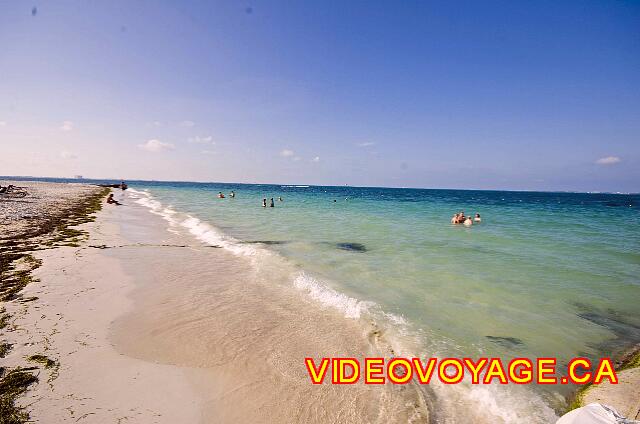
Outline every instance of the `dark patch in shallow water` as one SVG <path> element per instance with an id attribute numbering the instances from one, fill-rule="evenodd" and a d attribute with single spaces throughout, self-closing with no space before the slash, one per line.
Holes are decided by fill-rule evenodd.
<path id="1" fill-rule="evenodd" d="M 615 338 L 599 344 L 591 344 L 594 348 L 607 354 L 612 354 L 616 355 L 622 352 L 630 346 L 640 342 L 640 327 L 626 319 L 617 312 L 611 309 L 605 310 L 599 310 L 591 306 L 580 303 L 574 304 L 582 311 L 577 313 L 577 316 L 599 326 L 607 329 L 615 335 Z"/>
<path id="2" fill-rule="evenodd" d="M 628 200 L 624 201 L 610 201 L 605 203 L 605 206 L 610 207 L 633 207 L 635 204 L 633 200 Z"/>
<path id="3" fill-rule="evenodd" d="M 495 343 L 509 349 L 515 348 L 524 345 L 524 342 L 520 339 L 513 337 L 509 337 L 495 336 L 487 335 L 486 338 Z"/>
<path id="4" fill-rule="evenodd" d="M 624 338 L 630 341 L 636 342 L 640 340 L 640 328 L 630 323 L 626 322 L 621 318 L 615 315 L 607 315 L 596 312 L 584 312 L 582 313 L 578 313 L 578 316 L 600 326 L 607 328 L 621 338 Z"/>
<path id="5" fill-rule="evenodd" d="M 359 243 L 337 243 L 336 246 L 339 249 L 348 251 L 359 252 L 365 252 L 368 250 L 367 249 L 363 244 Z"/>

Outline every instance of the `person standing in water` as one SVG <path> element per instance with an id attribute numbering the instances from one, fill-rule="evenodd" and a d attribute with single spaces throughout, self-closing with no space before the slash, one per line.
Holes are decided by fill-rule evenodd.
<path id="1" fill-rule="evenodd" d="M 270 207 L 274 207 L 274 200 L 272 197 L 270 200 Z"/>
<path id="2" fill-rule="evenodd" d="M 235 192 L 232 190 L 230 193 L 230 197 L 233 198 L 235 198 Z"/>
<path id="3" fill-rule="evenodd" d="M 217 196 L 217 197 L 221 199 L 225 198 L 224 194 L 221 192 L 219 192 Z"/>
<path id="4" fill-rule="evenodd" d="M 477 223 L 481 222 L 481 218 L 479 213 L 476 213 L 474 218 L 474 222 L 479 222 Z"/>
<path id="5" fill-rule="evenodd" d="M 473 224 L 472 218 L 469 216 L 467 216 L 463 223 L 466 226 L 472 226 Z"/>
<path id="6" fill-rule="evenodd" d="M 262 207 L 265 207 L 265 209 L 267 205 L 266 202 L 267 202 L 266 198 L 263 198 L 262 203 Z"/>
<path id="7" fill-rule="evenodd" d="M 282 202 L 283 200 L 284 199 L 280 196 L 279 195 L 278 201 Z"/>

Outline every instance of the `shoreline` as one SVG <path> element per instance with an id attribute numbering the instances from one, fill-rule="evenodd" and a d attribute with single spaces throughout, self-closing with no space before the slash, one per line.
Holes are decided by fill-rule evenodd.
<path id="1" fill-rule="evenodd" d="M 408 397 L 406 388 L 386 387 L 376 390 L 366 386 L 342 387 L 311 385 L 298 357 L 311 356 L 321 351 L 336 355 L 346 352 L 365 352 L 371 349 L 363 328 L 355 320 L 345 323 L 340 312 L 307 306 L 295 300 L 303 309 L 290 310 L 289 301 L 300 298 L 298 291 L 282 296 L 255 279 L 255 273 L 248 263 L 223 249 L 216 249 L 189 236 L 189 242 L 166 231 L 165 221 L 120 195 L 123 206 L 104 205 L 94 219 L 70 230 L 87 236 L 70 242 L 66 239 L 41 251 L 31 243 L 40 266 L 32 271 L 33 279 L 20 293 L 21 298 L 34 299 L 29 303 L 14 302 L 6 305 L 12 317 L 9 331 L 2 334 L 13 347 L 2 362 L 15 370 L 25 366 L 26 357 L 35 359 L 39 366 L 27 369 L 35 377 L 15 401 L 20 413 L 30 413 L 29 422 L 109 422 L 115 418 L 154 422 L 320 422 L 331 421 L 372 422 L 385 408 L 388 422 L 427 421 L 428 412 L 417 393 Z M 223 278 L 223 267 L 231 268 L 256 285 L 235 290 L 243 281 Z M 198 280 L 183 272 L 185 263 L 197 264 L 209 263 Z M 190 310 L 192 294 L 201 297 L 200 311 Z M 320 413 L 314 401 L 338 406 Z M 206 327 L 192 325 L 199 320 L 207 323 Z M 165 308 L 167 299 L 178 301 Z M 238 300 L 251 302 L 239 307 Z M 153 294 L 152 302 L 143 303 Z M 172 325 L 185 321 L 186 326 Z"/>
<path id="2" fill-rule="evenodd" d="M 106 422 L 115 417 L 157 422 L 318 421 L 330 420 L 372 421 L 381 393 L 400 423 L 412 418 L 422 422 L 448 418 L 443 406 L 403 388 L 386 387 L 377 392 L 362 387 L 313 389 L 298 369 L 297 357 L 324 355 L 345 356 L 345 346 L 351 355 L 378 354 L 383 331 L 344 319 L 338 312 L 312 306 L 296 310 L 300 292 L 287 293 L 269 284 L 269 275 L 258 280 L 249 260 L 176 233 L 167 232 L 167 221 L 134 204 L 132 196 L 117 192 L 116 199 L 125 201 L 123 206 L 105 205 L 102 200 L 85 202 L 77 214 L 69 213 L 60 225 L 47 224 L 28 239 L 13 240 L 4 248 L 34 253 L 18 270 L 28 280 L 7 306 L 12 317 L 2 338 L 11 344 L 2 363 L 39 379 L 17 403 L 28 408 L 36 422 L 70 421 Z M 324 412 L 305 408 L 304 399 L 313 398 L 324 404 L 338 404 L 346 398 L 359 399 L 351 409 Z M 283 403 L 304 405 L 299 411 L 280 411 Z M 157 400 L 171 397 L 172 403 Z M 62 220 L 62 214 L 49 221 Z M 402 406 L 408 399 L 411 407 Z"/>
<path id="3" fill-rule="evenodd" d="M 328 385 L 316 386 L 309 384 L 302 358 L 308 356 L 350 354 L 375 351 L 368 336 L 373 331 L 357 320 L 345 320 L 341 311 L 318 307 L 286 283 L 290 276 L 273 269 L 261 267 L 261 256 L 233 254 L 230 250 L 197 239 L 191 234 L 181 234 L 146 207 L 141 207 L 122 224 L 134 245 L 167 245 L 162 249 L 154 248 L 154 254 L 133 260 L 134 247 L 108 250 L 109 254 L 120 258 L 126 271 L 136 277 L 137 287 L 131 294 L 136 308 L 115 323 L 113 341 L 125 355 L 155 362 L 193 367 L 192 382 L 200 391 L 208 394 L 203 417 L 205 422 L 373 422 L 382 414 L 384 422 L 408 422 L 413 416 L 420 422 L 428 422 L 430 411 L 415 388 L 384 387 L 377 389 L 362 385 L 336 387 Z M 333 405 L 324 412 L 318 411 L 319 405 Z M 141 272 L 140 261 L 146 265 L 147 272 Z"/>

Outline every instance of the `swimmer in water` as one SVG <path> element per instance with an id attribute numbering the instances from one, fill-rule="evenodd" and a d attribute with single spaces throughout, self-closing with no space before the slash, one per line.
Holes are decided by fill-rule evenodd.
<path id="1" fill-rule="evenodd" d="M 224 194 L 221 192 L 219 192 L 217 196 L 217 197 L 223 199 L 221 198 L 225 198 Z"/>
<path id="2" fill-rule="evenodd" d="M 481 218 L 479 213 L 476 213 L 474 218 L 474 222 L 479 222 L 477 223 L 481 222 Z"/>
<path id="3" fill-rule="evenodd" d="M 230 197 L 233 198 L 235 198 L 235 192 L 233 191 L 230 192 Z"/>
<path id="4" fill-rule="evenodd" d="M 278 201 L 282 202 L 283 200 L 284 199 L 280 196 L 278 199 Z"/>
<path id="5" fill-rule="evenodd" d="M 265 207 L 265 209 L 267 205 L 266 202 L 267 202 L 266 198 L 263 198 L 262 203 L 262 207 Z"/>
<path id="6" fill-rule="evenodd" d="M 463 221 L 465 222 L 463 222 L 465 226 L 469 226 L 473 225 L 473 222 L 470 216 L 469 216 Z"/>

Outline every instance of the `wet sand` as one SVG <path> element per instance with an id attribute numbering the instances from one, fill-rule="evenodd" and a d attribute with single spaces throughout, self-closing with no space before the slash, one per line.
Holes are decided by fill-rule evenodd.
<path id="1" fill-rule="evenodd" d="M 304 367 L 304 357 L 380 355 L 378 339 L 384 336 L 356 320 L 346 320 L 340 312 L 319 307 L 298 292 L 273 283 L 276 275 L 252 266 L 252 259 L 239 257 L 225 250 L 205 245 L 190 237 L 168 232 L 166 222 L 133 202 L 126 194 L 116 193 L 124 206 L 105 205 L 95 221 L 81 226 L 90 236 L 77 247 L 68 245 L 34 253 L 43 265 L 33 272 L 38 279 L 23 289 L 22 298 L 38 297 L 31 303 L 14 302 L 6 306 L 13 320 L 5 334 L 14 347 L 2 363 L 9 367 L 20 366 L 28 356 L 42 354 L 57 365 L 37 371 L 39 380 L 18 403 L 28 409 L 33 422 L 138 422 L 143 423 L 210 422 L 429 422 L 430 410 L 414 386 L 312 385 Z"/>
<path id="2" fill-rule="evenodd" d="M 395 422 L 428 421 L 429 410 L 412 386 L 355 386 L 311 385 L 304 365 L 304 357 L 378 355 L 370 340 L 372 328 L 364 328 L 357 320 L 347 320 L 337 311 L 319 308 L 296 291 L 288 290 L 277 282 L 278 273 L 252 264 L 253 258 L 238 257 L 226 250 L 202 244 L 192 238 L 167 232 L 165 222 L 159 218 L 150 219 L 146 209 L 122 219 L 121 226 L 133 246 L 106 250 L 105 254 L 118 258 L 128 275 L 135 276 L 136 286 L 131 295 L 135 307 L 114 323 L 112 337 L 117 350 L 131 357 L 190 369 L 190 380 L 204 398 L 202 422 Z"/>

